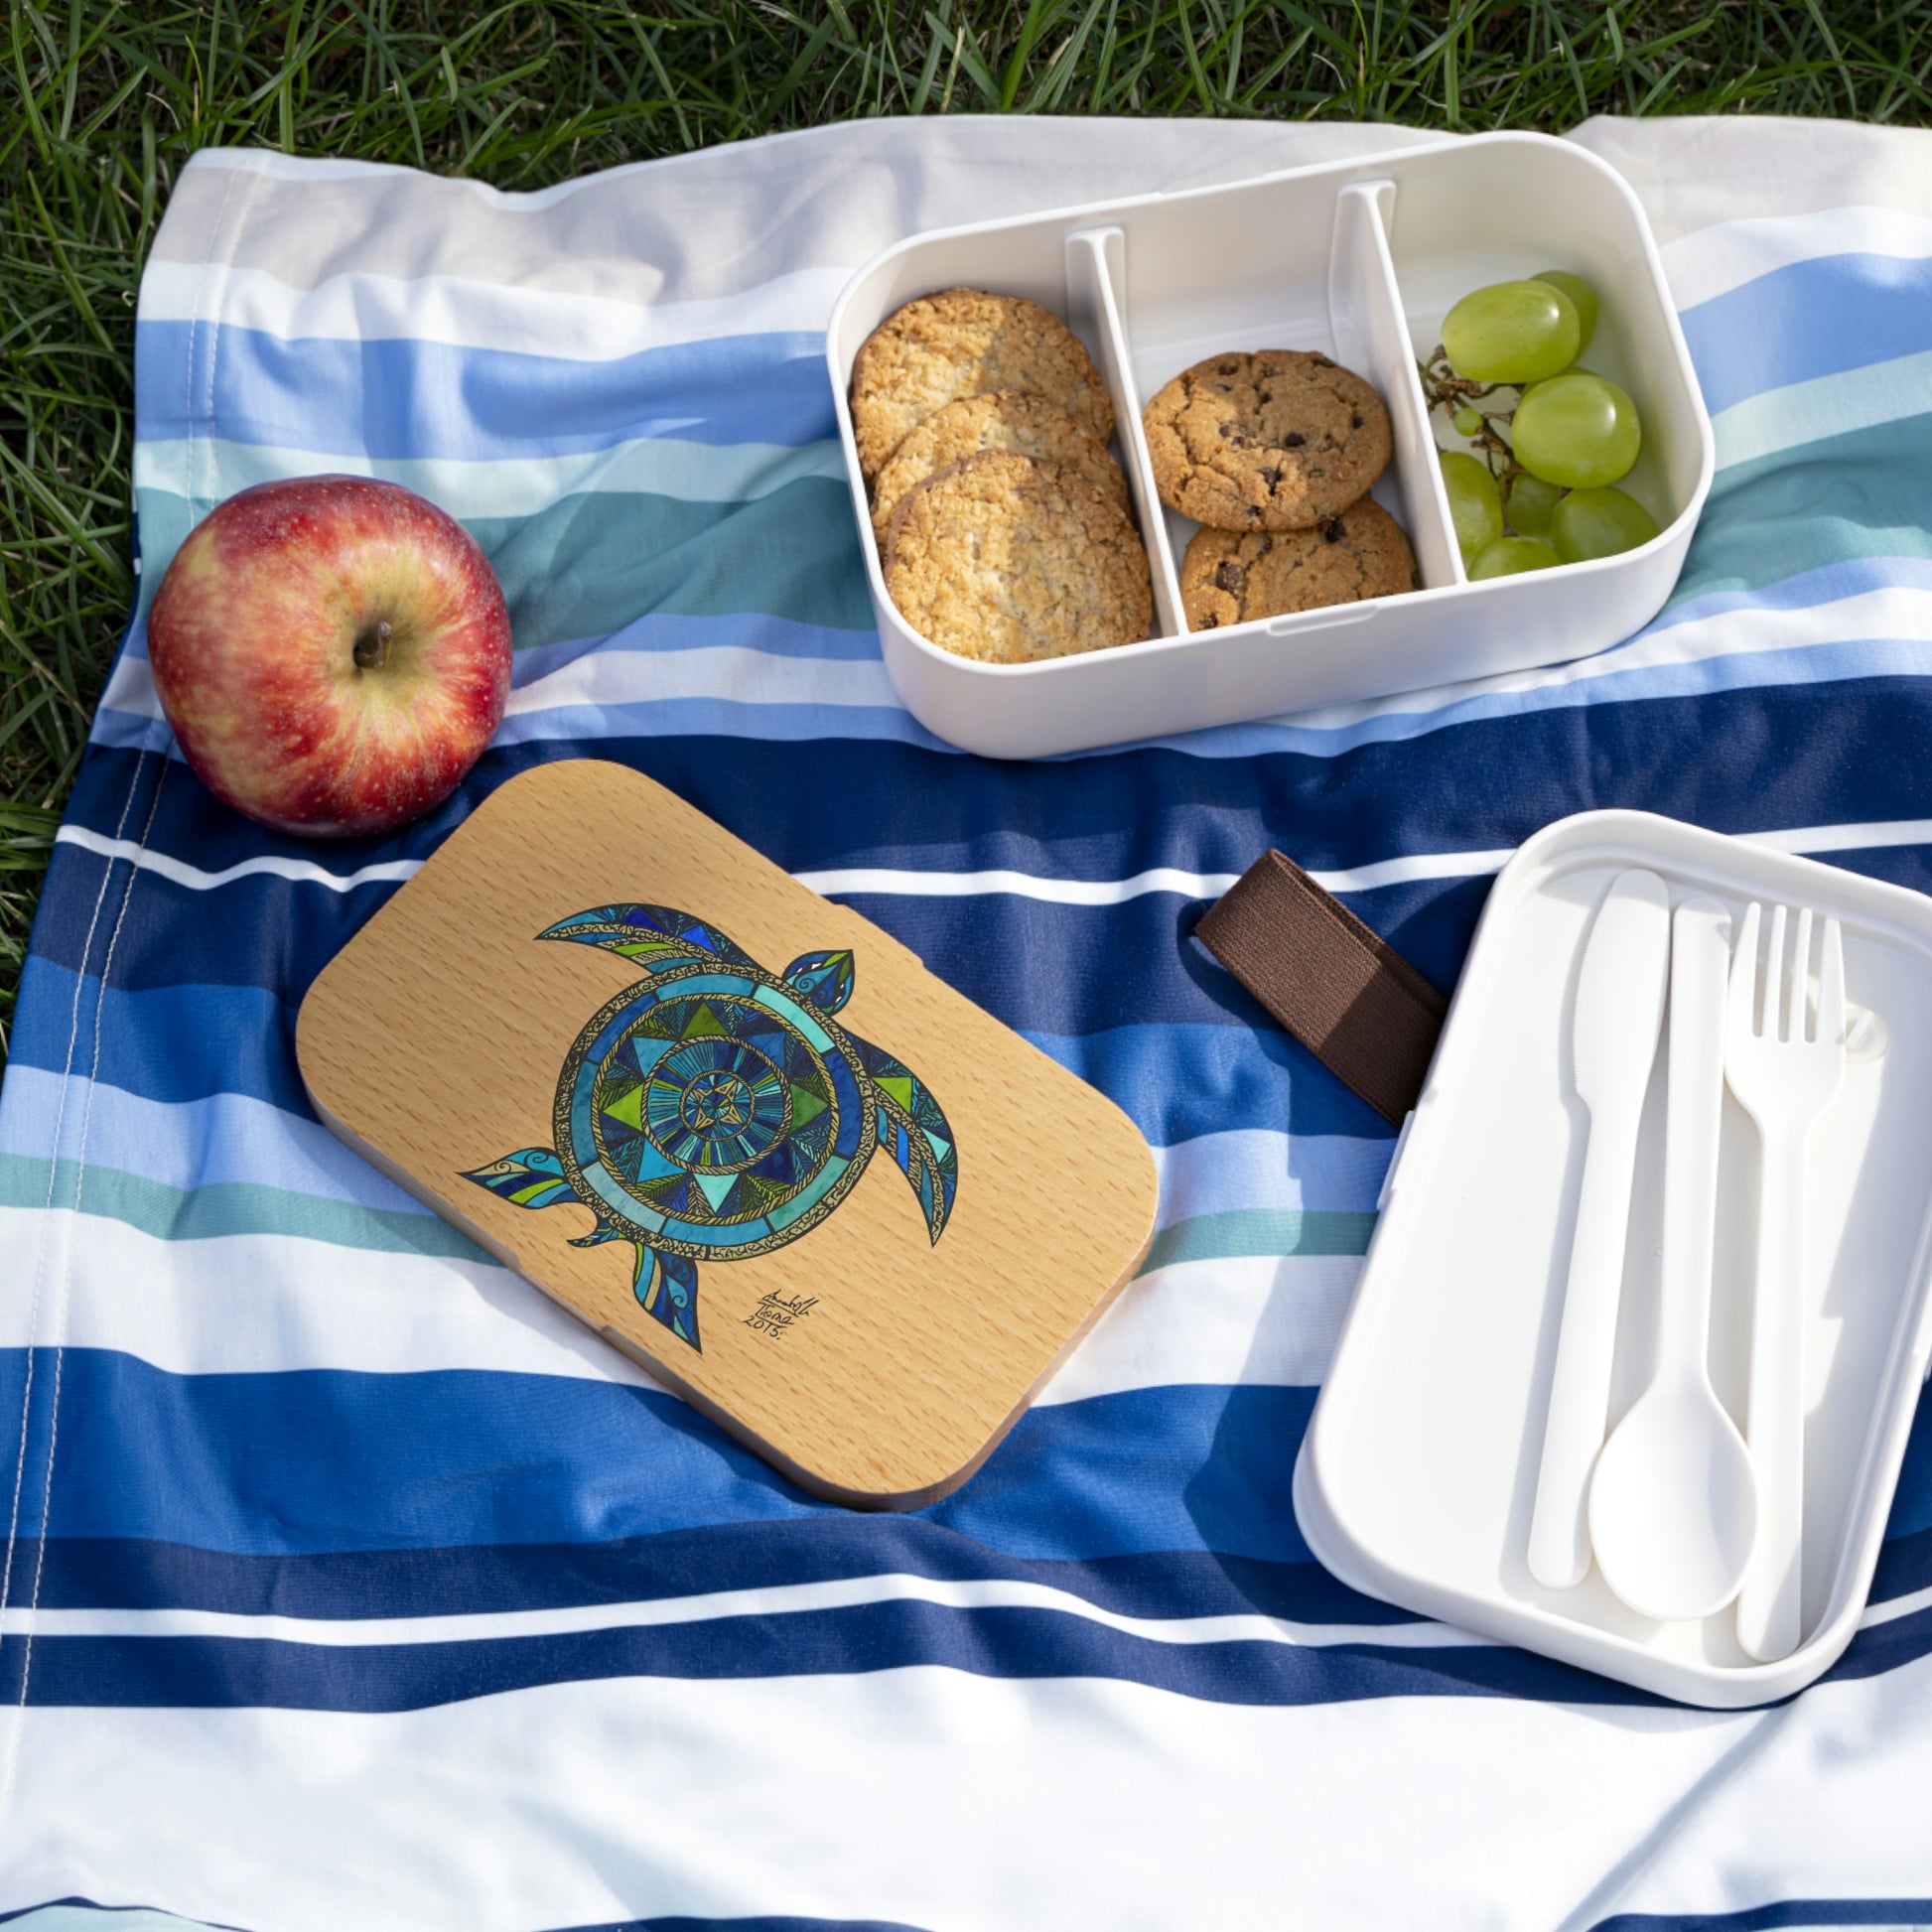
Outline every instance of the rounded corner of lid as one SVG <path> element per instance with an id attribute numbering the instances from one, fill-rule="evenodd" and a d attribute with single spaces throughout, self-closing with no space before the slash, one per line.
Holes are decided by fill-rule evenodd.
<path id="1" fill-rule="evenodd" d="M 1559 847 L 1570 839 L 1579 820 L 1601 816 L 1597 813 L 1585 812 L 1569 814 L 1545 824 L 1520 843 L 1497 873 L 1499 883 L 1507 876 L 1534 866 L 1554 847 Z"/>
<path id="2" fill-rule="evenodd" d="M 1338 1425 L 1332 1402 L 1317 1401 L 1301 1443 L 1292 1479 L 1292 1499 L 1299 1526 L 1324 1566 L 1333 1568 L 1322 1547 L 1339 1543 L 1353 1548 L 1355 1540 L 1345 1529 L 1336 1502 L 1335 1462 Z M 1316 1532 L 1311 1535 L 1311 1517 Z"/>
<path id="3" fill-rule="evenodd" d="M 1331 1509 L 1314 1466 L 1316 1454 L 1313 1445 L 1314 1424 L 1311 1420 L 1299 1448 L 1291 1479 L 1291 1503 L 1298 1528 L 1319 1562 L 1323 1561 L 1320 1552 L 1333 1525 Z"/>
<path id="4" fill-rule="evenodd" d="M 1654 838 L 1656 826 L 1677 826 L 1681 823 L 1662 814 L 1625 807 L 1605 807 L 1571 813 L 1546 824 L 1522 843 L 1502 870 L 1506 873 L 1516 869 L 1528 870 L 1574 844 L 1594 841 L 1642 842 Z"/>
<path id="5" fill-rule="evenodd" d="M 803 1462 L 794 1454 L 777 1460 L 779 1467 L 808 1491 L 848 1509 L 877 1513 L 904 1513 L 932 1506 L 956 1492 L 980 1470 L 1027 1406 L 1023 1401 L 1002 1425 L 960 1460 L 950 1451 L 933 1459 L 946 1465 L 936 1470 L 900 1468 L 887 1478 L 895 1487 L 868 1486 L 858 1470 L 846 1478 Z"/>

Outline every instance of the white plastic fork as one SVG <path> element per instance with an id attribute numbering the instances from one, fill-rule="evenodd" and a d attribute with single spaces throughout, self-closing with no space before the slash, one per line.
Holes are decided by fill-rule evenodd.
<path id="1" fill-rule="evenodd" d="M 1741 1647 L 1761 1662 L 1788 1656 L 1800 1642 L 1803 1494 L 1806 1161 L 1812 1127 L 1839 1092 L 1845 1067 L 1845 995 L 1841 928 L 1836 917 L 1824 920 L 1816 1026 L 1808 1035 L 1812 910 L 1800 909 L 1787 981 L 1785 969 L 1786 906 L 1773 910 L 1759 1001 L 1758 949 L 1761 907 L 1748 906 L 1732 960 L 1726 1019 L 1725 1073 L 1731 1091 L 1754 1121 L 1761 1145 L 1746 1438 L 1759 1479 L 1759 1534 L 1737 1601 L 1736 1628 Z"/>

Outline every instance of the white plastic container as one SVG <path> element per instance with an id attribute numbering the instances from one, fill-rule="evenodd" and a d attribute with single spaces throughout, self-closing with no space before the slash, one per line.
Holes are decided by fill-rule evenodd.
<path id="1" fill-rule="evenodd" d="M 1559 821 L 1523 845 L 1494 885 L 1422 1095 L 1390 1173 L 1380 1223 L 1294 1474 L 1297 1518 L 1315 1557 L 1351 1587 L 1432 1616 L 1694 1705 L 1737 1709 L 1785 1697 L 1811 1682 L 1846 1650 L 1863 1613 L 1932 1340 L 1932 897 L 1648 814 L 1600 811 Z M 1699 1622 L 1652 1623 L 1619 1603 L 1594 1568 L 1575 1589 L 1546 1588 L 1528 1572 L 1527 1545 L 1588 1122 L 1571 1079 L 1575 986 L 1591 921 L 1612 878 L 1629 866 L 1663 876 L 1673 900 L 1710 893 L 1739 917 L 1750 900 L 1810 907 L 1842 920 L 1853 1045 L 1842 1089 L 1811 1138 L 1806 1258 L 1803 1641 L 1789 1657 L 1760 1665 L 1737 1645 L 1731 1607 Z M 1710 1353 L 1714 1385 L 1735 1422 L 1744 1424 L 1758 1157 L 1750 1118 L 1725 1094 Z M 1654 1332 L 1669 1040 L 1664 1039 L 1646 1100 L 1613 1367 L 1611 1429 L 1648 1377 Z"/>
<path id="2" fill-rule="evenodd" d="M 1580 148 L 1541 135 L 1500 133 L 1266 176 L 1239 185 L 1117 202 L 910 237 L 873 259 L 842 292 L 828 328 L 828 361 L 886 664 L 901 699 L 928 730 L 965 749 L 995 757 L 1044 756 L 1564 661 L 1612 644 L 1648 622 L 1673 589 L 1714 470 L 1712 431 L 1641 207 L 1614 170 Z M 1060 315 L 1087 345 L 1112 392 L 1125 466 L 1153 572 L 1157 634 L 1140 643 L 1026 665 L 983 665 L 934 647 L 906 625 L 886 594 L 847 405 L 852 360 L 877 324 L 913 297 L 960 284 L 1029 297 Z M 1196 525 L 1158 504 L 1141 427 L 1143 405 L 1175 373 L 1218 350 L 1268 347 L 1322 351 L 1368 378 L 1386 400 L 1397 454 L 1373 493 L 1410 534 L 1423 588 L 1417 592 L 1188 634 L 1181 616 L 1176 567 Z M 1550 267 L 1575 269 L 1598 289 L 1601 315 L 1583 362 L 1628 389 L 1644 424 L 1644 453 L 1623 486 L 1652 509 L 1661 531 L 1648 545 L 1609 559 L 1472 585 L 1463 576 L 1414 360 L 1437 345 L 1443 315 L 1464 292 Z"/>

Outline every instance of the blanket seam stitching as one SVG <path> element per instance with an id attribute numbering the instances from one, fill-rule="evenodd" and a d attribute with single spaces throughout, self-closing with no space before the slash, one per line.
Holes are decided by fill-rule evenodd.
<path id="1" fill-rule="evenodd" d="M 69 1030 L 49 1157 L 49 1180 L 43 1211 L 50 1217 L 42 1232 L 27 1328 L 28 1344 L 20 1428 L 20 1444 L 4 1565 L 0 1572 L 0 1612 L 8 1606 L 28 1451 L 36 1349 L 34 1343 L 53 1233 L 52 1215 L 57 1187 L 61 1142 L 78 1037 L 81 1005 L 86 986 L 86 964 L 116 861 L 107 861 L 83 942 L 80 965 L 76 975 Z M 117 841 L 126 827 L 147 754 L 140 752 L 116 828 Z M 0 1791 L 0 1822 L 4 1821 L 11 1785 Z"/>
<path id="2" fill-rule="evenodd" d="M 0 1829 L 11 1806 L 28 1699 L 36 1617 L 44 1573 L 48 1523 L 58 1442 L 59 1408 L 65 1357 L 65 1315 L 70 1303 L 72 1246 L 69 1241 L 67 1266 L 63 1269 L 56 1333 L 53 1387 L 50 1402 L 50 1425 L 33 1587 L 27 1609 L 17 1720 L 10 1738 L 4 1775 L 0 1777 Z M 104 953 L 95 1008 L 87 1092 L 78 1137 L 71 1212 L 81 1212 L 88 1136 L 102 1043 L 104 1009 L 112 960 L 141 872 L 138 862 L 131 862 L 127 883 Z M 146 849 L 169 771 L 169 762 L 164 753 L 138 846 Z"/>

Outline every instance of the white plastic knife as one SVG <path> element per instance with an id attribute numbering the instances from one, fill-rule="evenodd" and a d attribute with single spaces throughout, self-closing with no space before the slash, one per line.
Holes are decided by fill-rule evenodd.
<path id="1" fill-rule="evenodd" d="M 1570 1588 L 1583 1582 L 1591 1562 L 1586 1510 L 1590 1472 L 1604 1436 L 1641 1112 L 1660 1036 L 1669 977 L 1671 916 L 1667 887 L 1655 873 L 1631 869 L 1614 879 L 1590 928 L 1577 988 L 1574 1027 L 1575 1086 L 1591 1116 L 1528 1548 L 1530 1573 L 1548 1587 Z"/>

